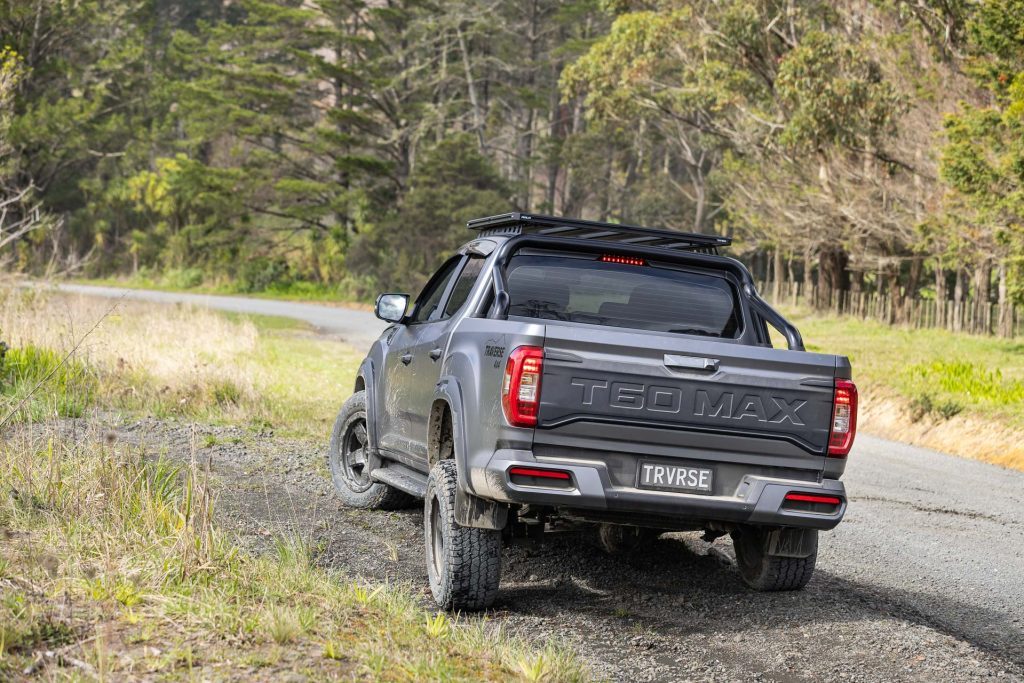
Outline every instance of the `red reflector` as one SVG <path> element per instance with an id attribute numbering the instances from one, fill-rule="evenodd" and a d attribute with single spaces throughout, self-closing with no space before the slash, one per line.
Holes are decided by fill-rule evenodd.
<path id="1" fill-rule="evenodd" d="M 811 503 L 827 504 L 839 506 L 842 502 L 839 497 L 797 493 L 786 493 L 785 500 L 789 501 Z"/>
<path id="2" fill-rule="evenodd" d="M 632 257 L 608 254 L 606 254 L 601 256 L 600 260 L 603 262 L 637 266 L 642 266 L 646 265 L 645 259 L 638 257 Z"/>
<path id="3" fill-rule="evenodd" d="M 522 467 L 513 467 L 508 470 L 509 475 L 527 476 L 531 477 L 564 480 L 570 479 L 570 473 L 562 471 Z"/>

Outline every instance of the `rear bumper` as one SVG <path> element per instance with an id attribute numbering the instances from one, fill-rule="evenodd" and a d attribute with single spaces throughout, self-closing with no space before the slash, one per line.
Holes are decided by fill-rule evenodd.
<path id="1" fill-rule="evenodd" d="M 484 467 L 472 467 L 468 473 L 471 487 L 477 496 L 504 503 L 541 505 L 569 509 L 600 511 L 607 517 L 627 522 L 629 514 L 672 518 L 681 522 L 714 522 L 821 529 L 832 529 L 841 521 L 846 511 L 847 499 L 843 483 L 834 479 L 824 479 L 819 482 L 800 481 L 753 475 L 744 476 L 732 495 L 712 495 L 648 490 L 613 484 L 606 466 L 603 462 L 535 458 L 531 451 L 499 449 Z M 514 466 L 551 467 L 571 473 L 573 488 L 553 488 L 517 485 L 511 481 L 507 473 Z M 833 513 L 821 513 L 784 509 L 784 497 L 790 492 L 831 495 L 841 499 L 842 503 Z"/>

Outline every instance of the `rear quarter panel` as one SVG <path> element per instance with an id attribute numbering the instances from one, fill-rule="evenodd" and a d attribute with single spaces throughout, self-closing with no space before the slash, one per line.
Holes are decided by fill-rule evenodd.
<path id="1" fill-rule="evenodd" d="M 460 478 L 467 471 L 466 464 L 481 467 L 489 461 L 496 448 L 529 449 L 532 445 L 534 430 L 508 426 L 505 420 L 501 405 L 501 391 L 505 365 L 509 355 L 516 347 L 526 345 L 543 346 L 545 325 L 504 320 L 477 318 L 465 318 L 458 323 L 451 336 L 441 375 L 441 383 L 456 383 L 462 404 L 451 406 L 456 423 L 456 457 L 460 462 Z M 466 481 L 469 491 L 475 491 L 472 481 Z M 457 437 L 461 430 L 462 438 Z"/>

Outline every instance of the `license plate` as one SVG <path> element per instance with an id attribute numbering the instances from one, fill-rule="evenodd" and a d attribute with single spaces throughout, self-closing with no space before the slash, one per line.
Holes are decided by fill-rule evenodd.
<path id="1" fill-rule="evenodd" d="M 712 492 L 713 471 L 709 469 L 674 465 L 668 465 L 650 462 L 641 462 L 639 466 L 638 481 L 639 487 L 666 490 L 708 493 Z"/>

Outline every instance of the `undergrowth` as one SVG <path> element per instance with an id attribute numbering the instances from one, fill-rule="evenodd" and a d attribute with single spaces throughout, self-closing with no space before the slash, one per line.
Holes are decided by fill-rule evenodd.
<path id="1" fill-rule="evenodd" d="M 921 363 L 910 366 L 906 371 L 906 377 L 909 385 L 924 392 L 931 391 L 941 394 L 962 397 L 962 400 L 988 404 L 999 407 L 1016 407 L 1024 404 L 1024 381 L 1005 379 L 1001 368 L 989 369 L 982 365 L 968 360 L 936 360 L 926 363 Z"/>
<path id="2" fill-rule="evenodd" d="M 80 417 L 94 401 L 98 385 L 95 375 L 82 363 L 74 359 L 65 359 L 55 351 L 30 344 L 25 346 L 6 350 L 0 366 L 0 421 L 8 418 L 12 421 L 38 421 L 51 416 L 68 417 Z"/>

